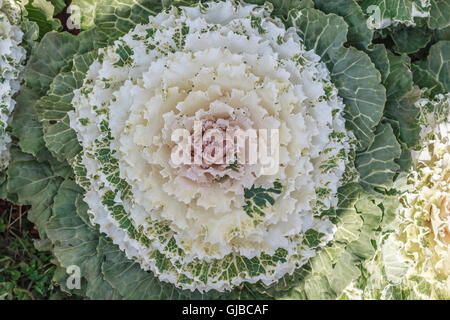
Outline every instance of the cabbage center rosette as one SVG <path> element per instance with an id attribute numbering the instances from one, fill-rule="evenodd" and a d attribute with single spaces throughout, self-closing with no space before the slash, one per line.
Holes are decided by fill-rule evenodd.
<path id="1" fill-rule="evenodd" d="M 20 46 L 22 41 L 23 33 L 18 24 L 20 21 L 20 10 L 14 2 L 9 0 L 0 0 L 0 169 L 6 168 L 8 164 L 10 156 L 9 150 L 9 146 L 11 142 L 11 137 L 7 129 L 11 121 L 11 114 L 14 108 L 15 104 L 13 97 L 19 89 L 22 78 L 22 72 L 24 68 L 23 64 L 26 58 L 26 50 Z"/>
<path id="2" fill-rule="evenodd" d="M 336 228 L 326 214 L 337 205 L 337 188 L 345 183 L 344 175 L 352 147 L 352 134 L 346 131 L 343 115 L 344 106 L 330 80 L 329 72 L 314 52 L 306 51 L 294 28 L 286 30 L 281 20 L 270 18 L 271 7 L 222 2 L 192 7 L 173 8 L 150 18 L 148 24 L 138 26 L 109 47 L 100 50 L 98 59 L 91 65 L 81 88 L 75 91 L 72 103 L 75 110 L 69 113 L 71 126 L 76 132 L 83 149 L 73 164 L 78 183 L 86 189 L 84 200 L 88 205 L 91 218 L 126 254 L 128 258 L 138 261 L 142 268 L 153 272 L 161 279 L 186 289 L 205 291 L 212 289 L 228 290 L 244 282 L 253 283 L 260 280 L 268 285 L 303 265 L 331 240 Z M 262 164 L 236 161 L 222 165 L 174 163 L 172 153 L 180 146 L 171 136 L 178 129 L 195 132 L 195 123 L 201 123 L 201 132 L 213 128 L 221 132 L 233 129 L 278 131 L 278 167 L 270 174 L 265 174 Z"/>

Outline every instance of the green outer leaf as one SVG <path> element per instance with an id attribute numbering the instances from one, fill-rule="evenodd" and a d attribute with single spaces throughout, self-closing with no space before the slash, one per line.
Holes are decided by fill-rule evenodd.
<path id="1" fill-rule="evenodd" d="M 425 87 L 431 89 L 433 93 L 444 93 L 450 91 L 450 41 L 440 41 L 431 46 L 429 54 L 425 61 L 418 61 L 413 64 L 414 80 L 421 88 Z"/>
<path id="2" fill-rule="evenodd" d="M 16 99 L 17 103 L 13 116 L 13 120 L 11 124 L 13 135 L 19 139 L 19 144 L 22 150 L 33 155 L 40 161 L 46 161 L 51 157 L 49 152 L 46 148 L 43 138 L 42 125 L 38 120 L 38 115 L 34 107 L 37 100 L 46 93 L 53 79 L 66 64 L 66 56 L 70 55 L 78 49 L 78 42 L 75 37 L 67 33 L 56 34 L 54 31 L 46 34 L 40 43 L 33 51 L 25 70 L 24 83 Z"/>
<path id="3" fill-rule="evenodd" d="M 36 225 L 42 239 L 45 239 L 46 235 L 45 225 L 48 219 L 51 215 L 51 207 L 54 198 L 62 181 L 62 178 L 54 175 L 48 163 L 39 163 L 30 155 L 23 153 L 17 147 L 11 147 L 11 161 L 8 170 L 8 183 L 7 187 L 9 192 L 17 194 L 19 203 L 33 206 L 28 212 L 28 219 Z"/>
<path id="4" fill-rule="evenodd" d="M 346 42 L 348 27 L 343 18 L 333 14 L 326 14 L 318 10 L 310 8 L 307 8 L 291 14 L 294 24 L 297 28 L 297 32 L 303 40 L 305 45 L 308 50 L 312 50 L 321 57 L 321 60 L 329 66 L 333 65 L 330 55 L 334 52 L 342 48 L 344 43 Z"/>
<path id="5" fill-rule="evenodd" d="M 375 252 L 375 249 L 372 243 L 374 241 L 379 237 L 378 233 L 374 232 L 378 227 L 381 223 L 383 218 L 383 213 L 380 207 L 366 197 L 359 199 L 355 206 L 358 213 L 360 213 L 362 220 L 363 218 L 364 223 L 361 229 L 360 237 L 349 245 L 349 251 L 353 253 L 357 257 L 361 260 L 367 259 L 373 256 Z"/>
<path id="6" fill-rule="evenodd" d="M 343 48 L 333 55 L 334 65 L 331 74 L 332 81 L 336 86 L 346 106 L 345 111 L 346 127 L 353 131 L 357 139 L 358 150 L 363 150 L 373 141 L 374 137 L 373 131 L 375 127 L 381 119 L 386 98 L 385 88 L 381 84 L 381 76 L 379 72 L 375 67 L 366 54 L 353 48 Z"/>
<path id="7" fill-rule="evenodd" d="M 324 299 L 334 299 L 334 294 L 332 289 L 327 279 L 318 275 L 312 275 L 305 280 L 304 285 L 304 294 L 305 298 L 313 300 Z"/>
<path id="8" fill-rule="evenodd" d="M 424 88 L 428 91 L 430 96 L 432 97 L 440 93 L 444 93 L 445 91 L 442 83 L 437 79 L 435 77 L 431 72 L 427 70 L 422 68 L 418 63 L 414 63 L 410 66 L 413 73 L 414 84 L 415 82 L 420 88 Z"/>
<path id="9" fill-rule="evenodd" d="M 82 191 L 80 187 L 70 180 L 65 180 L 61 185 L 54 199 L 53 210 L 53 216 L 48 220 L 47 227 L 48 236 L 55 246 L 54 252 L 62 267 L 67 267 L 71 265 L 76 265 L 80 267 L 82 276 L 86 276 L 85 264 L 89 262 L 97 253 L 98 235 L 95 229 L 86 225 L 76 214 L 75 200 L 78 194 Z"/>
<path id="10" fill-rule="evenodd" d="M 340 292 L 353 281 L 360 278 L 362 265 L 367 258 L 371 256 L 376 251 L 371 241 L 378 239 L 380 232 L 376 231 L 381 225 L 390 223 L 394 211 L 388 203 L 383 211 L 379 201 L 393 198 L 388 196 L 379 196 L 373 197 L 373 193 L 366 193 L 358 183 L 351 183 L 338 189 L 339 197 L 339 202 L 336 214 L 338 232 L 333 242 L 317 253 L 305 267 L 295 271 L 293 275 L 286 276 L 276 285 L 268 288 L 258 289 L 276 298 L 287 299 L 334 299 L 342 293 Z"/>
<path id="11" fill-rule="evenodd" d="M 52 157 L 46 146 L 43 137 L 42 125 L 39 121 L 38 116 L 34 108 L 34 104 L 39 97 L 39 95 L 25 85 L 22 85 L 21 89 L 16 99 L 16 105 L 13 114 L 13 119 L 11 123 L 12 135 L 18 138 L 18 144 L 23 151 L 32 154 L 40 161 L 45 161 Z"/>
<path id="12" fill-rule="evenodd" d="M 31 21 L 35 22 L 39 27 L 39 40 L 48 32 L 55 30 L 62 30 L 62 26 L 60 20 L 52 18 L 56 13 L 52 2 L 56 2 L 58 1 L 35 0 L 28 0 L 24 7 L 26 11 L 26 18 Z M 59 9 L 59 3 L 58 6 Z"/>
<path id="13" fill-rule="evenodd" d="M 50 166 L 54 174 L 55 175 L 61 177 L 65 179 L 74 177 L 74 175 L 72 167 L 66 162 L 61 162 L 53 158 L 49 160 L 49 162 Z"/>
<path id="14" fill-rule="evenodd" d="M 398 163 L 401 164 L 400 170 L 407 170 L 411 161 L 410 148 L 415 147 L 418 141 L 420 129 L 416 118 L 419 110 L 415 105 L 416 101 L 421 97 L 421 91 L 413 84 L 413 77 L 410 68 L 410 61 L 409 57 L 405 55 L 397 56 L 389 52 L 388 56 L 390 65 L 390 72 L 384 83 L 387 90 L 387 100 L 384 114 L 387 120 L 391 125 L 401 146 L 402 151 L 401 158 Z"/>
<path id="15" fill-rule="evenodd" d="M 409 265 L 403 264 L 399 259 L 399 252 L 402 248 L 401 247 L 402 244 L 397 241 L 394 241 L 391 236 L 382 247 L 383 263 L 385 269 L 386 267 L 386 275 L 388 281 L 394 284 L 400 284 L 401 280 L 407 271 Z"/>
<path id="16" fill-rule="evenodd" d="M 450 26 L 447 27 L 442 29 L 438 29 L 432 30 L 433 32 L 433 42 L 437 42 L 442 40 L 446 40 L 449 41 L 450 39 Z"/>
<path id="17" fill-rule="evenodd" d="M 384 82 L 386 89 L 387 100 L 399 99 L 412 89 L 413 82 L 412 78 L 412 74 L 410 70 L 409 71 L 410 60 L 407 55 L 397 56 L 390 52 L 389 51 L 388 56 L 390 67 L 390 72 L 388 77 Z"/>
<path id="18" fill-rule="evenodd" d="M 44 126 L 44 139 L 48 148 L 52 153 L 55 156 L 61 161 L 65 159 L 73 158 L 77 153 L 81 149 L 75 133 L 70 127 L 70 122 L 67 114 L 63 119 L 54 123 L 52 122 L 47 126 L 43 122 Z"/>
<path id="19" fill-rule="evenodd" d="M 393 127 L 396 133 L 398 128 L 398 133 L 397 135 L 400 141 L 405 143 L 408 148 L 415 147 L 418 141 L 420 129 L 417 119 L 418 109 L 415 104 L 421 96 L 421 90 L 414 88 L 402 97 L 400 99 L 390 100 L 386 105 L 386 110 L 385 114 L 389 121 L 393 120 L 397 122 L 396 127 Z"/>
<path id="20" fill-rule="evenodd" d="M 336 0 L 332 1 L 326 0 L 314 0 L 315 7 L 326 13 L 333 13 L 342 17 L 348 25 L 348 35 L 347 43 L 350 45 L 362 50 L 368 47 L 372 39 L 373 34 L 373 30 L 369 29 L 366 22 L 367 20 L 360 6 L 353 0 Z"/>
<path id="21" fill-rule="evenodd" d="M 62 10 L 66 7 L 65 0 L 50 0 L 54 7 L 54 15 L 56 15 L 62 12 Z"/>
<path id="22" fill-rule="evenodd" d="M 430 15 L 428 22 L 428 26 L 432 29 L 442 29 L 450 26 L 450 2 L 447 0 L 431 0 L 431 4 Z"/>
<path id="23" fill-rule="evenodd" d="M 401 150 L 402 151 L 400 157 L 396 162 L 400 167 L 400 171 L 403 172 L 407 172 L 411 166 L 412 162 L 411 152 L 411 148 L 403 142 L 400 142 Z M 392 127 L 395 128 L 393 122 L 389 121 Z"/>
<path id="24" fill-rule="evenodd" d="M 116 288 L 113 288 L 109 282 L 105 281 L 104 276 L 101 269 L 101 265 L 105 257 L 105 256 L 102 250 L 103 246 L 102 243 L 107 240 L 101 235 L 99 241 L 97 248 L 97 252 L 98 264 L 94 264 L 95 269 L 89 272 L 90 276 L 90 280 L 89 284 L 87 288 L 86 295 L 90 298 L 95 300 L 99 299 L 104 300 L 119 300 L 123 299 L 119 292 Z"/>
<path id="25" fill-rule="evenodd" d="M 337 215 L 338 215 L 337 219 L 339 222 L 339 226 L 333 240 L 337 242 L 349 243 L 358 239 L 360 235 L 360 230 L 363 224 L 363 221 L 358 214 L 354 207 L 355 203 L 359 198 L 361 193 L 361 189 L 360 185 L 356 184 L 350 184 L 342 187 L 338 190 L 339 200 L 338 210 Z"/>
<path id="26" fill-rule="evenodd" d="M 80 289 L 72 288 L 74 289 L 68 289 L 67 284 L 72 282 L 69 279 L 70 274 L 67 273 L 66 268 L 60 266 L 57 259 L 53 259 L 52 263 L 54 263 L 56 267 L 52 280 L 52 282 L 56 284 L 60 289 L 62 291 L 75 298 L 82 297 L 86 297 L 87 284 L 85 279 L 81 277 Z"/>
<path id="27" fill-rule="evenodd" d="M 163 9 L 162 1 L 154 0 L 108 0 L 97 3 L 94 22 L 101 32 L 104 32 L 106 36 L 109 40 L 113 40 L 125 34 L 137 24 L 143 24 L 148 22 L 148 15 L 155 15 Z"/>
<path id="28" fill-rule="evenodd" d="M 76 198 L 75 203 L 76 208 L 76 212 L 79 218 L 82 219 L 85 224 L 89 226 L 92 226 L 88 212 L 89 208 L 87 204 L 83 201 L 84 195 L 81 193 L 79 193 Z"/>
<path id="29" fill-rule="evenodd" d="M 0 174 L 0 199 L 4 199 L 8 201 L 16 204 L 18 201 L 17 194 L 9 192 L 8 188 L 7 187 L 8 183 L 8 179 L 7 172 L 5 171 L 1 171 Z"/>
<path id="30" fill-rule="evenodd" d="M 39 29 L 38 25 L 34 22 L 26 20 L 23 20 L 21 24 L 21 30 L 22 30 L 24 34 L 22 39 L 22 43 L 21 45 L 26 49 L 28 57 L 34 47 L 36 46 L 39 35 Z"/>
<path id="31" fill-rule="evenodd" d="M 369 56 L 371 60 L 379 71 L 381 75 L 382 81 L 384 82 L 388 76 L 390 72 L 390 66 L 388 56 L 388 51 L 384 45 L 385 44 L 373 44 L 368 47 L 365 51 Z"/>
<path id="32" fill-rule="evenodd" d="M 76 201 L 81 195 L 82 189 L 72 181 L 66 179 L 61 185 L 57 195 L 54 200 L 53 211 L 53 215 L 47 223 L 47 232 L 54 245 L 54 253 L 58 260 L 61 267 L 66 268 L 73 265 L 80 267 L 80 275 L 86 278 L 86 295 L 93 299 L 115 299 L 120 298 L 118 292 L 105 281 L 101 272 L 101 264 L 103 260 L 103 256 L 102 252 L 98 250 L 100 243 L 99 233 L 97 229 L 90 225 L 85 223 L 77 214 Z"/>
<path id="33" fill-rule="evenodd" d="M 0 198 L 2 199 L 6 199 L 7 197 L 8 192 L 6 187 L 7 185 L 7 176 L 5 171 L 0 171 Z"/>
<path id="34" fill-rule="evenodd" d="M 394 50 L 399 53 L 403 53 L 410 54 L 415 53 L 421 49 L 426 47 L 432 38 L 432 34 L 428 28 L 424 27 L 407 27 L 401 25 L 394 27 L 391 34 L 391 38 L 395 44 Z"/>
<path id="35" fill-rule="evenodd" d="M 66 159 L 72 159 L 81 149 L 75 131 L 70 128 L 70 123 L 67 112 L 73 109 L 71 104 L 74 90 L 82 86 L 85 74 L 90 66 L 97 56 L 97 52 L 90 52 L 80 55 L 75 55 L 73 62 L 73 67 L 71 71 L 60 73 L 55 79 L 50 87 L 48 94 L 40 99 L 37 103 L 35 107 L 38 112 L 40 120 L 43 125 L 44 135 L 44 139 L 48 148 L 58 160 L 63 161 Z"/>
<path id="36" fill-rule="evenodd" d="M 331 73 L 331 79 L 338 89 L 339 93 L 346 105 L 345 113 L 347 128 L 353 131 L 357 139 L 358 150 L 363 150 L 371 143 L 374 137 L 373 130 L 380 120 L 382 116 L 385 100 L 385 89 L 381 84 L 381 75 L 370 60 L 368 55 L 353 48 L 346 48 L 342 46 L 346 40 L 347 26 L 342 17 L 332 14 L 327 14 L 315 9 L 302 9 L 299 15 L 293 17 L 298 33 L 304 40 L 305 45 L 309 50 L 313 49 L 327 65 Z"/>
<path id="37" fill-rule="evenodd" d="M 356 279 L 360 275 L 360 271 L 357 265 L 359 261 L 347 251 L 345 251 L 339 256 L 334 268 L 333 267 L 333 272 L 330 283 L 332 289 L 335 293 L 339 293 L 348 286 L 352 279 Z"/>
<path id="38" fill-rule="evenodd" d="M 67 64 L 72 58 L 75 53 L 80 50 L 80 41 L 79 37 L 70 34 L 66 32 L 61 33 L 51 32 L 47 33 L 33 53 L 25 71 L 25 84 L 38 94 L 43 95 L 47 92 L 53 80 L 63 67 L 67 67 Z"/>
<path id="39" fill-rule="evenodd" d="M 281 18 L 286 25 L 290 26 L 289 16 L 291 12 L 297 11 L 306 8 L 313 8 L 314 4 L 313 0 L 249 0 L 244 2 L 259 5 L 263 5 L 268 2 L 272 4 L 274 9 L 271 15 L 275 17 Z"/>
<path id="40" fill-rule="evenodd" d="M 104 240 L 98 249 L 105 254 L 105 260 L 101 267 L 106 280 L 114 287 L 117 288 L 121 295 L 126 299 L 140 300 L 155 299 L 159 300 L 172 299 L 206 299 L 210 298 L 215 299 L 219 298 L 222 294 L 217 292 L 211 291 L 204 295 L 200 294 L 198 291 L 192 292 L 185 290 L 176 289 L 173 285 L 163 282 L 156 278 L 153 273 L 142 270 L 137 262 L 129 260 L 121 250 L 109 240 Z"/>
<path id="41" fill-rule="evenodd" d="M 399 144 L 396 139 L 391 126 L 388 124 L 380 124 L 377 128 L 374 141 L 367 150 L 358 154 L 355 163 L 356 167 L 360 174 L 360 182 L 365 187 L 372 187 L 386 189 L 390 189 L 393 183 L 393 178 L 399 169 L 399 165 L 393 161 L 401 156 L 401 149 Z"/>
<path id="42" fill-rule="evenodd" d="M 73 86 L 68 86 L 74 81 L 67 76 L 56 77 L 59 73 L 70 67 L 74 55 L 77 57 L 85 52 L 104 45 L 97 30 L 92 30 L 76 36 L 66 33 L 51 32 L 46 35 L 35 49 L 26 67 L 24 83 L 18 96 L 12 124 L 13 133 L 19 140 L 19 144 L 23 151 L 33 155 L 40 161 L 45 161 L 51 158 L 48 148 L 62 162 L 67 151 L 73 155 L 79 144 L 75 139 L 73 131 L 68 129 L 68 120 L 66 114 L 70 107 L 70 101 L 73 94 Z M 54 117 L 43 122 L 37 121 L 47 119 L 48 113 L 44 111 L 48 108 L 54 108 L 62 118 Z M 86 63 L 81 57 L 74 64 L 78 69 L 87 68 Z M 41 98 L 50 90 L 51 96 L 47 98 Z M 76 68 L 75 73 L 80 77 L 81 73 Z M 65 128 L 65 132 L 59 130 Z"/>

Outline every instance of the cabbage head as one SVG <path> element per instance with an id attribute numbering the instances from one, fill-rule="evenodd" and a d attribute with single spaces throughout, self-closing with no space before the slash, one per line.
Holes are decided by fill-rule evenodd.
<path id="1" fill-rule="evenodd" d="M 353 0 L 245 1 L 74 0 L 71 5 L 73 21 L 82 31 L 76 35 L 64 31 L 52 17 L 59 9 L 57 0 L 49 12 L 39 1 L 28 3 L 27 15 L 42 14 L 47 18 L 39 26 L 39 43 L 33 48 L 24 72 L 24 81 L 18 93 L 11 128 L 10 162 L 2 186 L 4 197 L 19 204 L 32 205 L 28 215 L 42 237 L 37 245 L 53 251 L 58 268 L 54 280 L 65 292 L 93 299 L 259 299 L 420 298 L 445 296 L 448 274 L 448 188 L 439 174 L 448 167 L 448 142 L 444 130 L 448 107 L 450 44 L 446 1 L 359 1 Z M 261 132 L 276 132 L 276 171 L 235 157 L 221 165 L 207 161 L 179 163 L 173 159 L 174 153 L 190 148 L 189 140 L 174 140 L 173 132 L 188 132 L 200 151 L 210 150 L 230 132 L 257 130 L 260 142 L 272 139 Z M 81 287 L 68 288 L 68 268 L 80 267 Z M 372 6 L 377 7 L 381 26 L 370 25 Z M 220 133 L 217 139 L 197 140 L 198 136 L 211 130 Z M 227 142 L 219 147 L 222 158 L 229 151 Z M 432 291 L 419 291 L 424 282 Z M 439 148 L 441 153 L 434 155 L 432 148 Z"/>

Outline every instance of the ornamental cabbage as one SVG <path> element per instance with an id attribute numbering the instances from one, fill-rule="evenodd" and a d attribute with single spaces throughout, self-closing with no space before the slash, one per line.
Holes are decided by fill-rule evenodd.
<path id="1" fill-rule="evenodd" d="M 450 94 L 445 95 L 439 95 L 432 100 L 423 99 L 418 102 L 421 113 L 421 133 L 420 150 L 413 154 L 413 170 L 409 177 L 413 189 L 405 195 L 400 214 L 406 221 L 402 223 L 401 231 L 406 241 L 404 248 L 406 256 L 413 261 L 413 267 L 407 273 L 408 287 L 417 282 L 430 282 L 430 291 L 421 292 L 419 288 L 414 288 L 417 294 L 425 298 L 434 297 L 450 299 Z"/>
<path id="2" fill-rule="evenodd" d="M 419 150 L 413 152 L 413 165 L 409 173 L 397 188 L 402 191 L 400 195 L 400 203 L 395 220 L 391 223 L 391 228 L 396 228 L 395 232 L 390 231 L 382 237 L 382 246 L 371 261 L 366 262 L 364 267 L 368 273 L 368 278 L 363 282 L 361 278 L 345 289 L 342 297 L 353 298 L 378 299 L 396 298 L 409 299 L 450 299 L 450 164 L 450 96 L 440 94 L 431 100 L 423 98 L 415 102 L 420 111 L 418 119 L 421 127 L 420 134 Z"/>
<path id="3" fill-rule="evenodd" d="M 86 174 L 76 176 L 86 188 L 84 200 L 88 205 L 92 221 L 124 251 L 128 258 L 137 260 L 144 270 L 151 270 L 161 279 L 192 290 L 229 289 L 245 281 L 253 283 L 259 280 L 268 285 L 301 266 L 332 238 L 336 228 L 324 212 L 337 206 L 337 188 L 344 183 L 342 179 L 350 150 L 351 135 L 346 133 L 342 102 L 330 80 L 329 72 L 316 54 L 306 51 L 294 29 L 285 30 L 281 21 L 268 19 L 270 8 L 221 2 L 205 6 L 173 8 L 150 18 L 149 24 L 139 25 L 112 45 L 99 51 L 99 57 L 89 68 L 82 87 L 76 90 L 72 101 L 75 111 L 69 112 L 70 124 L 77 132 L 83 151 L 73 166 L 85 168 Z M 171 160 L 171 152 L 177 145 L 171 138 L 172 131 L 182 128 L 193 131 L 195 121 L 200 121 L 204 132 L 210 127 L 225 130 L 232 128 L 277 130 L 279 134 L 279 167 L 274 174 L 265 174 L 258 164 L 235 162 L 235 167 L 208 164 L 176 165 Z"/>
<path id="4" fill-rule="evenodd" d="M 31 17 L 39 11 L 39 44 L 34 47 L 26 66 L 11 125 L 11 161 L 0 188 L 3 198 L 31 207 L 27 217 L 36 225 L 41 238 L 37 245 L 52 251 L 58 268 L 53 281 L 69 293 L 93 299 L 320 299 L 441 298 L 448 293 L 448 192 L 446 180 L 448 141 L 444 130 L 448 109 L 450 45 L 446 1 L 358 1 L 354 0 L 244 1 L 73 0 L 70 28 L 79 23 L 82 32 L 60 32 L 61 26 L 52 16 L 63 8 L 49 7 L 46 1 L 29 2 L 22 14 Z M 81 287 L 75 290 L 67 286 L 68 269 L 80 267 Z M 383 26 L 376 30 L 370 24 L 369 6 L 377 6 Z"/>
<path id="5" fill-rule="evenodd" d="M 20 9 L 13 0 L 2 0 L 0 3 L 0 66 L 1 73 L 0 78 L 0 169 L 5 169 L 9 161 L 9 146 L 11 142 L 11 138 L 8 131 L 8 127 L 11 121 L 11 114 L 14 108 L 15 104 L 13 97 L 19 89 L 23 75 L 24 63 L 26 56 L 26 50 L 21 46 L 23 33 L 18 24 L 20 21 Z"/>

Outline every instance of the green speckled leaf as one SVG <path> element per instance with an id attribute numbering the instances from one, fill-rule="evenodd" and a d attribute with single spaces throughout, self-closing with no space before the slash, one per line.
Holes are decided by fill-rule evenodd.
<path id="1" fill-rule="evenodd" d="M 58 46 L 67 46 L 66 42 L 70 39 L 60 40 L 68 36 L 62 34 L 56 35 L 48 40 L 59 50 L 66 53 L 66 66 L 54 79 L 50 85 L 47 94 L 38 100 L 35 106 L 38 115 L 43 127 L 44 140 L 49 151 L 60 161 L 71 159 L 81 150 L 75 133 L 70 127 L 67 112 L 72 110 L 71 101 L 73 97 L 73 91 L 81 86 L 86 72 L 89 66 L 94 60 L 97 54 L 89 51 L 96 49 L 100 36 L 97 30 L 91 30 L 77 37 L 71 36 L 71 42 L 70 49 L 61 48 Z M 40 54 L 46 53 L 40 51 L 34 55 L 36 61 L 45 60 Z M 79 44 L 75 47 L 72 43 Z"/>
<path id="2" fill-rule="evenodd" d="M 162 1 L 158 0 L 115 0 L 105 1 L 103 0 L 98 2 L 95 11 L 95 16 L 94 21 L 99 30 L 107 35 L 110 41 L 115 39 L 125 34 L 137 24 L 148 22 L 148 16 L 157 14 L 163 9 Z"/>
<path id="3" fill-rule="evenodd" d="M 126 299 L 134 299 L 138 300 L 151 299 L 161 300 L 162 299 L 200 299 L 205 298 L 198 292 L 184 291 L 177 289 L 172 285 L 159 281 L 152 273 L 143 271 L 137 262 L 129 260 L 120 249 L 109 241 L 104 241 L 99 250 L 105 254 L 105 259 L 102 266 L 102 271 L 106 280 L 115 288 L 117 288 L 120 294 Z M 208 295 L 215 297 L 214 292 L 209 292 Z M 216 294 L 218 297 L 220 294 Z"/>
<path id="4" fill-rule="evenodd" d="M 34 107 L 36 103 L 48 90 L 53 79 L 67 63 L 67 59 L 78 49 L 78 41 L 72 41 L 75 37 L 67 33 L 61 33 L 51 32 L 46 34 L 40 43 L 34 50 L 25 70 L 24 83 L 17 97 L 17 101 L 11 126 L 13 133 L 19 140 L 19 145 L 23 151 L 32 154 L 40 161 L 44 161 L 50 159 L 50 153 L 46 148 L 45 143 L 43 138 L 42 125 L 38 120 L 38 114 Z"/>
<path id="5" fill-rule="evenodd" d="M 260 5 L 264 5 L 266 3 L 271 3 L 274 9 L 272 13 L 272 16 L 278 17 L 282 19 L 289 26 L 291 22 L 288 15 L 292 12 L 306 8 L 313 8 L 314 4 L 313 0 L 249 0 L 244 2 L 248 3 Z"/>

